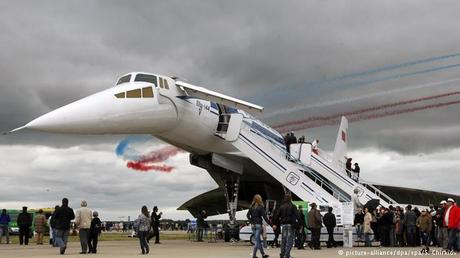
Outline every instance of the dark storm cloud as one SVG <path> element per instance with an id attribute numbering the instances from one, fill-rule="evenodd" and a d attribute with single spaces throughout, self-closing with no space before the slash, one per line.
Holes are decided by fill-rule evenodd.
<path id="1" fill-rule="evenodd" d="M 397 70 L 378 75 L 313 86 L 312 82 L 390 65 L 460 52 L 458 1 L 431 2 L 427 1 L 287 1 L 88 1 L 20 1 L 0 3 L 0 131 L 6 131 L 22 125 L 47 112 L 113 85 L 118 77 L 130 71 L 142 71 L 178 76 L 199 85 L 266 106 L 266 113 L 299 105 L 346 99 L 401 87 L 458 78 L 460 69 L 455 68 L 392 80 L 357 85 L 352 83 L 383 76 L 460 63 L 460 58 L 445 60 Z M 215 187 L 205 172 L 188 165 L 186 155 L 174 162 L 183 166 L 181 171 L 192 176 L 183 178 L 147 175 L 151 187 L 146 189 L 140 174 L 127 170 L 122 163 L 112 163 L 117 159 L 112 150 L 123 136 L 76 136 L 27 132 L 21 132 L 0 138 L 3 174 L 9 188 L 2 202 L 8 200 L 18 202 L 48 200 L 59 200 L 64 193 L 75 200 L 92 196 L 91 204 L 114 211 L 137 209 L 142 203 L 132 189 L 142 189 L 140 194 L 154 196 L 169 192 L 159 205 L 175 208 L 188 198 Z M 411 158 L 414 153 L 435 153 L 442 149 L 457 154 L 460 143 L 458 134 L 459 106 L 454 106 L 350 124 L 350 148 L 363 155 L 362 148 L 372 147 L 377 152 L 394 151 L 404 156 L 392 166 L 419 161 Z M 445 85 L 322 108 L 310 109 L 267 119 L 267 123 L 317 115 L 331 114 L 459 89 L 458 84 Z M 324 149 L 332 149 L 338 125 L 305 130 L 308 139 L 319 138 Z M 26 197 L 15 195 L 19 180 L 28 185 Z M 88 152 L 98 155 L 99 159 L 88 158 Z M 90 182 L 96 171 L 99 178 L 94 182 Z M 194 181 L 200 173 L 205 173 L 198 181 Z"/>
<path id="2" fill-rule="evenodd" d="M 1 74 L 0 117 L 2 131 L 19 126 L 48 111 L 113 85 L 117 77 L 134 69 L 182 76 L 192 82 L 265 105 L 268 113 L 275 108 L 283 108 L 324 97 L 341 97 L 381 90 L 409 82 L 422 83 L 428 78 L 433 81 L 451 78 L 459 71 L 455 70 L 381 83 L 359 88 L 349 88 L 339 85 L 332 87 L 302 87 L 312 81 L 419 59 L 458 52 L 459 34 L 455 33 L 457 16 L 454 6 L 460 3 L 454 2 L 444 5 L 416 1 L 397 2 L 377 2 L 361 1 L 350 3 L 337 3 L 318 1 L 284 3 L 239 1 L 234 2 L 208 3 L 200 1 L 170 1 L 166 2 L 138 1 L 134 2 L 114 1 L 109 3 L 100 1 L 56 2 L 19 1 L 14 4 L 3 4 L 0 19 L 0 40 Z M 293 97 L 277 103 L 271 100 L 275 92 L 288 91 L 290 86 Z M 431 121 L 431 115 L 417 119 L 405 118 L 406 126 L 421 120 L 426 124 Z M 443 122 L 453 120 L 453 112 L 447 112 Z"/>

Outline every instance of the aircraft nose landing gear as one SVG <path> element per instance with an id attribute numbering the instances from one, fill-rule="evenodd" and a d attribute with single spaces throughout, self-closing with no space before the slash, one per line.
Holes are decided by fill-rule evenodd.
<path id="1" fill-rule="evenodd" d="M 227 211 L 229 215 L 229 226 L 225 233 L 225 241 L 235 242 L 238 241 L 239 229 L 236 220 L 236 215 L 238 200 L 238 195 L 240 179 L 240 175 L 234 174 L 233 175 L 229 175 L 226 181 L 224 189 L 227 206 Z"/>

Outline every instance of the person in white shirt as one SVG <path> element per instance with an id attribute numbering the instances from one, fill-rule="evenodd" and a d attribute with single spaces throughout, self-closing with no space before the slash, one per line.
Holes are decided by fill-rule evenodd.
<path id="1" fill-rule="evenodd" d="M 318 155 L 319 155 L 319 146 L 318 148 L 319 141 L 320 140 L 316 139 L 312 142 L 312 152 L 313 152 Z"/>
<path id="2" fill-rule="evenodd" d="M 92 211 L 88 208 L 87 207 L 87 203 L 84 199 L 81 203 L 81 208 L 77 209 L 76 213 L 75 222 L 75 223 L 79 230 L 79 235 L 82 252 L 81 250 L 80 254 L 86 254 L 88 251 L 88 240 L 90 232 L 90 229 L 92 217 Z"/>
<path id="3" fill-rule="evenodd" d="M 363 206 L 363 205 L 359 199 L 358 193 L 359 195 L 359 189 L 354 189 L 354 194 L 352 196 L 352 200 L 354 211 L 355 214 L 359 212 L 360 212 L 360 207 L 362 210 Z"/>

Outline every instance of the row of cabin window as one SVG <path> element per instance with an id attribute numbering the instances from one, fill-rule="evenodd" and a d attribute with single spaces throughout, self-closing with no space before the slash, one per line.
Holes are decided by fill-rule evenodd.
<path id="1" fill-rule="evenodd" d="M 154 96 L 152 87 L 144 87 L 146 88 L 132 90 L 125 92 L 123 92 L 116 94 L 115 95 L 116 98 L 153 98 Z"/>

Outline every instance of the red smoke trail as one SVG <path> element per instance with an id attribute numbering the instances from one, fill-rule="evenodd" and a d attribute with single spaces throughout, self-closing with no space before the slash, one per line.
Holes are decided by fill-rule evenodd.
<path id="1" fill-rule="evenodd" d="M 457 104 L 460 104 L 460 99 L 455 101 L 443 102 L 423 106 L 404 109 L 395 110 L 391 111 L 385 111 L 381 113 L 374 113 L 365 115 L 365 114 L 358 115 L 354 117 L 348 118 L 349 122 L 354 122 L 368 120 L 376 119 L 384 117 L 419 111 L 436 108 L 439 108 Z M 292 130 L 299 130 L 311 128 L 328 125 L 334 125 L 339 123 L 339 118 L 328 120 L 322 122 L 318 121 L 318 123 L 308 123 L 303 125 L 299 125 L 283 129 L 284 130 L 280 132 L 286 132 Z"/>
<path id="2" fill-rule="evenodd" d="M 155 163 L 164 161 L 171 157 L 176 155 L 180 152 L 182 152 L 183 151 L 173 146 L 167 146 L 163 148 L 158 150 L 153 151 L 145 155 L 142 155 L 138 161 L 136 162 L 143 163 Z"/>
<path id="3" fill-rule="evenodd" d="M 343 116 L 347 116 L 347 117 L 378 110 L 396 107 L 398 106 L 436 99 L 460 94 L 460 91 L 455 91 L 442 94 L 429 96 L 413 99 L 386 104 L 352 111 L 339 113 L 337 114 L 326 116 L 315 116 L 300 120 L 291 121 L 286 123 L 280 124 L 273 126 L 273 128 L 277 129 L 281 132 L 285 132 L 291 130 L 293 130 L 291 126 L 295 128 L 299 125 L 308 123 L 313 122 L 312 124 L 316 126 L 309 126 L 308 128 L 324 125 L 332 124 L 336 124 L 336 120 L 341 118 Z M 289 127 L 289 130 L 284 127 Z M 306 128 L 305 126 L 301 128 Z"/>
<path id="4" fill-rule="evenodd" d="M 357 117 L 351 118 L 350 122 L 352 122 L 375 119 L 383 117 L 401 114 L 406 113 L 410 113 L 429 109 L 438 108 L 444 107 L 457 104 L 460 104 L 460 100 L 456 100 L 454 101 L 444 102 L 427 105 L 423 106 L 410 108 L 391 111 L 386 111 L 382 113 L 377 114 L 361 115 Z"/>
<path id="5" fill-rule="evenodd" d="M 146 172 L 150 170 L 153 170 L 161 172 L 170 173 L 174 168 L 174 167 L 166 165 L 164 165 L 164 164 L 160 166 L 158 165 L 150 165 L 138 162 L 139 161 L 130 161 L 127 163 L 127 167 L 136 170 L 144 172 Z"/>
<path id="6" fill-rule="evenodd" d="M 164 164 L 160 165 L 150 164 L 153 163 L 157 163 L 165 161 L 171 157 L 176 155 L 183 150 L 177 148 L 173 146 L 167 146 L 165 147 L 151 152 L 145 155 L 142 155 L 139 160 L 131 161 L 127 162 L 127 167 L 136 170 L 146 172 L 150 170 L 154 170 L 156 171 L 170 173 L 174 168 L 173 166 L 169 166 Z"/>

